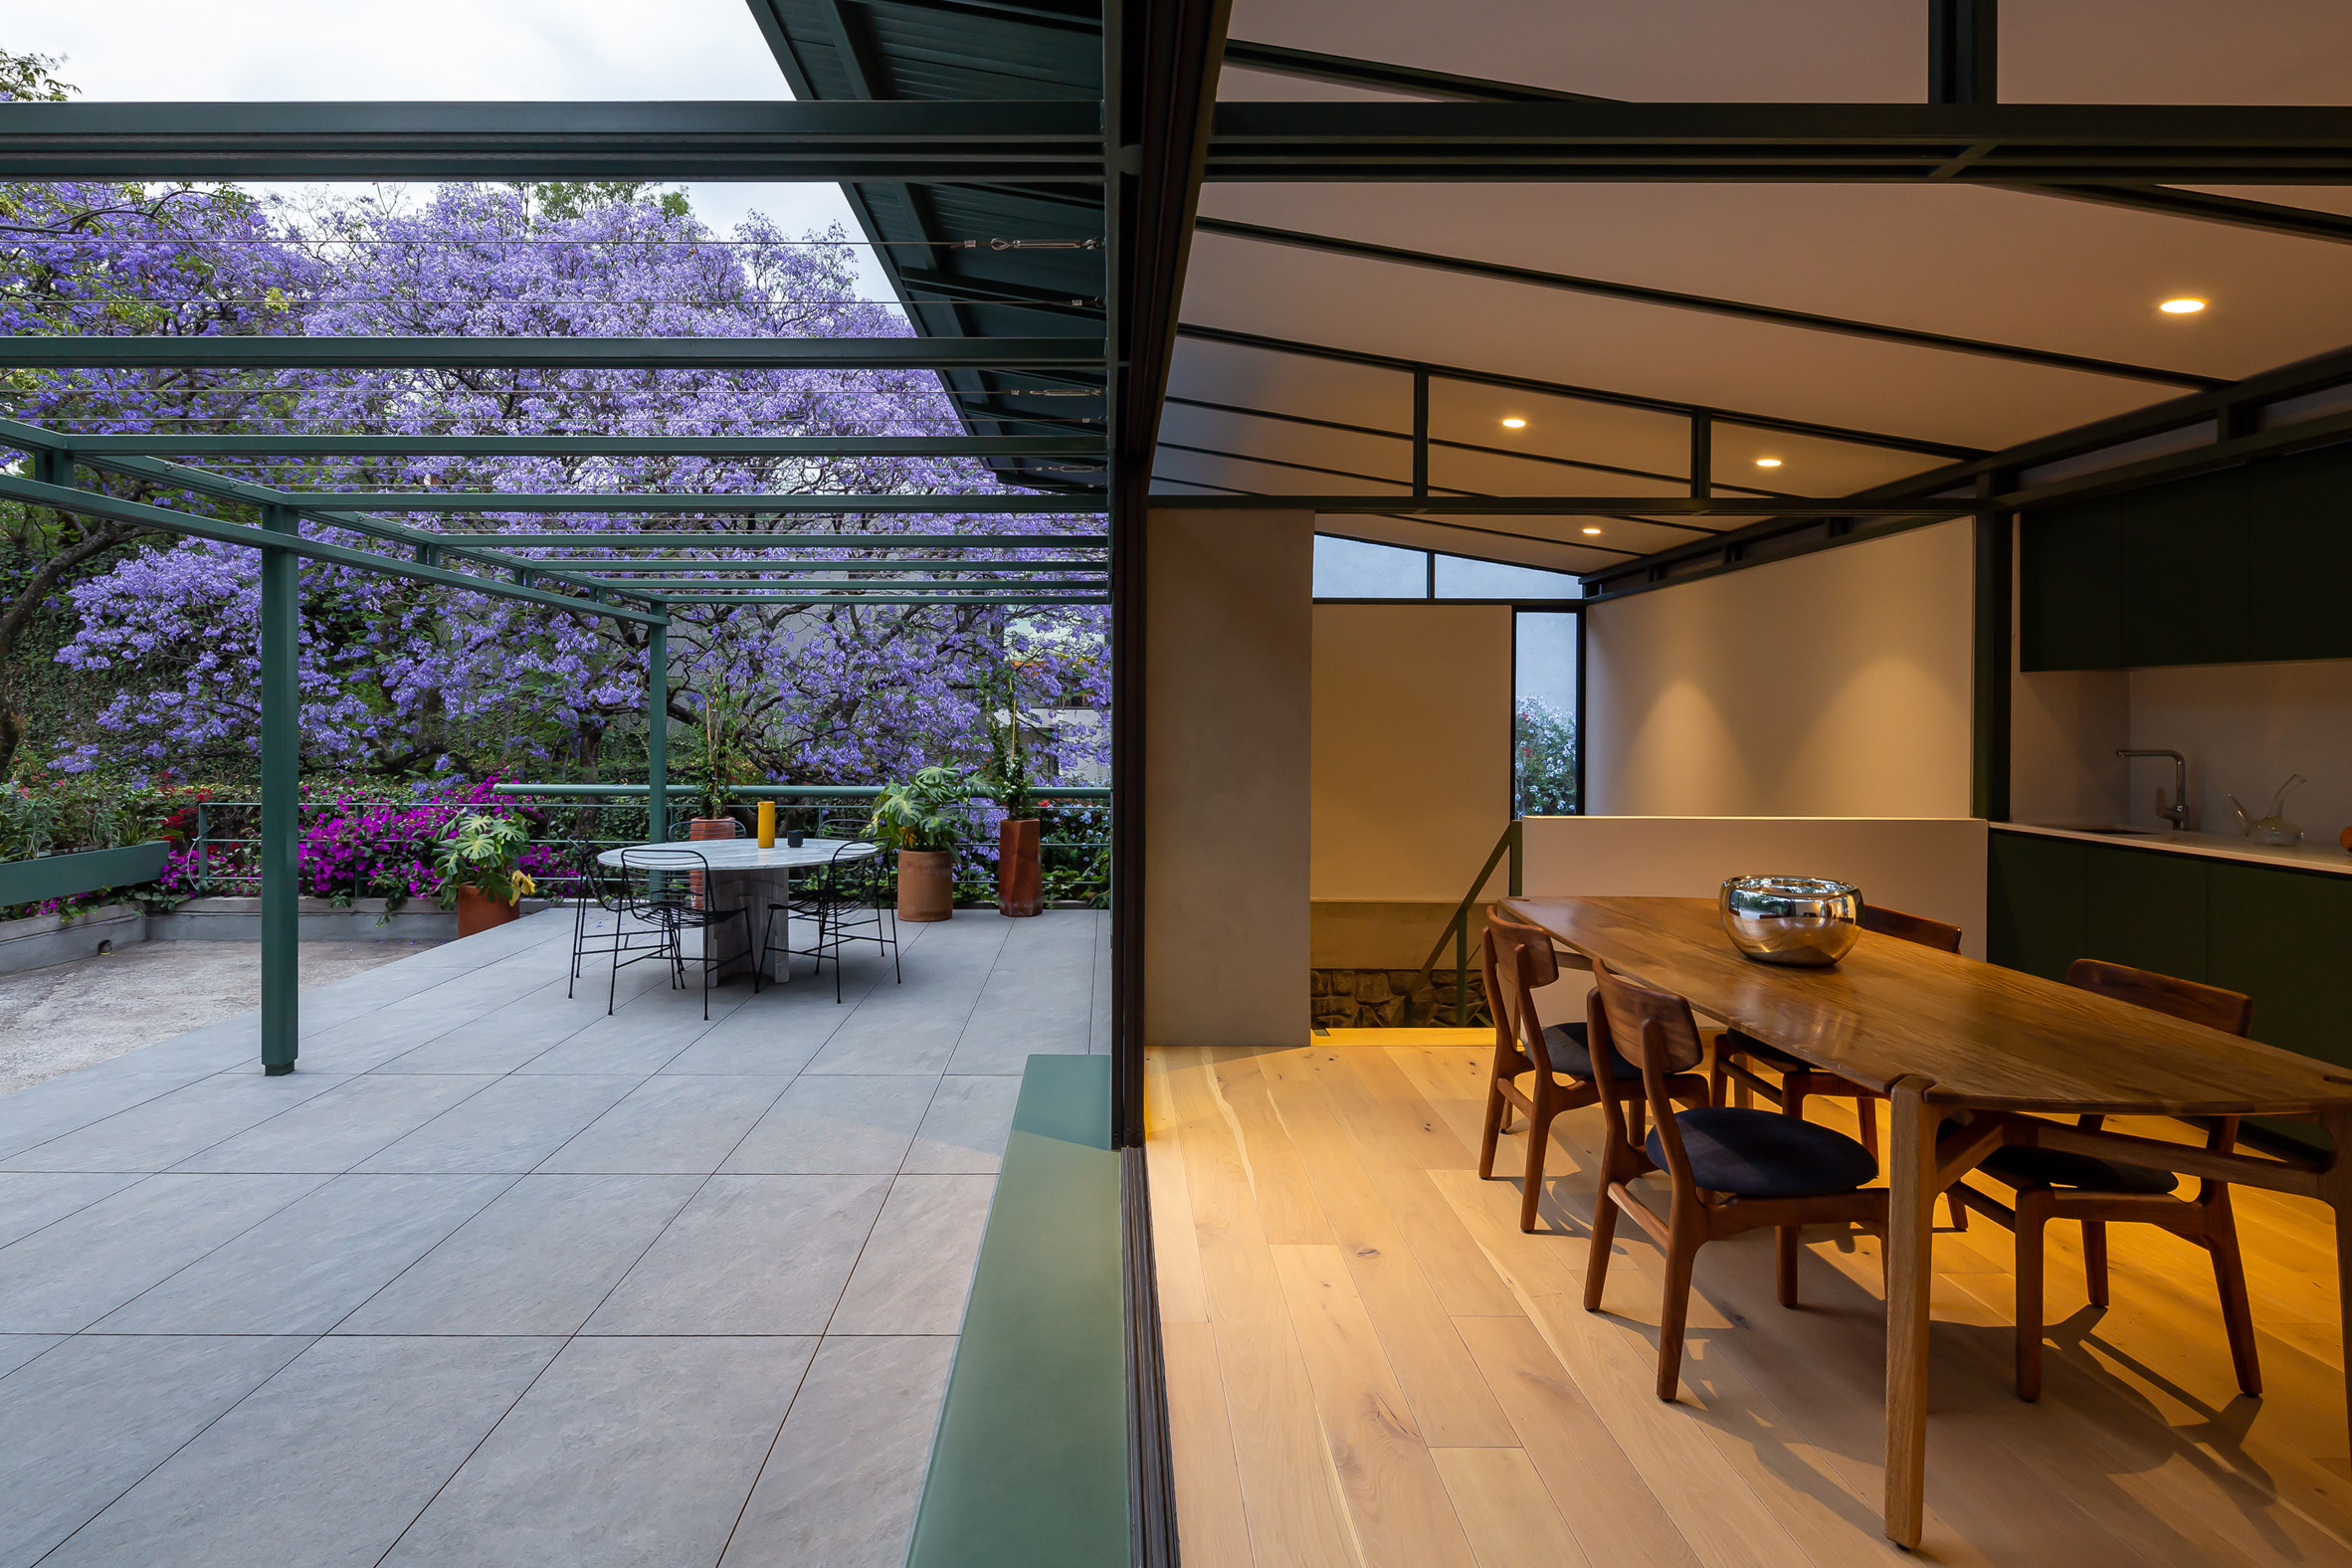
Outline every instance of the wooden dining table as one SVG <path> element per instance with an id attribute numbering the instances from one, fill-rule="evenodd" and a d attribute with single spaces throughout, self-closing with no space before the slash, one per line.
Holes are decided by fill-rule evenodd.
<path id="1" fill-rule="evenodd" d="M 2088 1152 L 2106 1159 L 2319 1198 L 2335 1211 L 2340 1297 L 2352 1304 L 2352 1254 L 2346 1247 L 2352 1166 L 2338 1155 L 2304 1158 L 2211 1152 L 2199 1146 L 2080 1128 L 2051 1115 L 2269 1115 L 2319 1121 L 2338 1152 L 2352 1135 L 2352 1071 L 2007 968 L 1867 932 L 1835 967 L 1795 968 L 1750 961 L 1730 944 L 1713 901 L 1694 897 L 1513 897 L 1502 906 L 1572 950 L 1687 1000 L 1695 1010 L 1810 1064 L 1887 1095 L 1891 1121 L 1885 1172 L 1890 1194 L 1886 1239 L 1885 1535 L 1908 1548 L 1919 1544 L 1923 1519 L 1933 1200 L 2003 1142 Z M 1973 1113 L 1939 1142 L 1938 1129 L 1958 1111 Z"/>

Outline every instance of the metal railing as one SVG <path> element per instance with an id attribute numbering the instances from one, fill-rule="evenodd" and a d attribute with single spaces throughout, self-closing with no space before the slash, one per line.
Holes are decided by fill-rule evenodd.
<path id="1" fill-rule="evenodd" d="M 1450 938 L 1456 948 L 1456 1027 L 1469 1026 L 1469 918 L 1497 864 L 1508 854 L 1507 896 L 1516 897 L 1522 894 L 1523 857 L 1523 822 L 1515 818 L 1505 829 L 1420 968 L 1426 982 Z M 1494 998 L 1488 998 L 1489 1009 L 1496 1005 Z"/>
<path id="2" fill-rule="evenodd" d="M 560 853 L 566 862 L 554 879 L 540 878 L 545 895 L 573 895 L 581 890 L 586 863 L 605 850 L 646 841 L 646 784 L 515 783 L 491 786 L 494 794 L 539 806 L 546 820 L 533 845 Z M 193 889 L 205 892 L 258 892 L 259 802 L 216 799 L 195 803 L 189 862 Z M 772 799 L 779 803 L 779 831 L 797 826 L 817 837 L 858 838 L 866 831 L 879 785 L 806 786 L 754 785 L 732 790 L 730 795 L 748 801 Z M 1107 896 L 1109 833 L 1106 821 L 1098 833 L 1062 831 L 1041 841 L 1050 897 L 1095 901 Z M 1040 803 L 1106 804 L 1112 795 L 1106 786 L 1073 786 L 1033 791 Z M 350 809 L 350 802 L 317 801 L 300 804 L 305 827 L 317 813 Z M 346 895 L 355 899 L 377 894 L 364 874 L 356 871 Z M 414 840 L 349 841 L 380 849 L 412 847 Z M 672 816 L 670 840 L 684 840 L 689 830 L 686 820 Z M 694 786 L 672 784 L 667 793 L 674 799 L 694 795 Z M 962 881 L 975 880 L 977 867 L 958 865 Z M 546 833 L 568 814 L 568 832 Z"/>

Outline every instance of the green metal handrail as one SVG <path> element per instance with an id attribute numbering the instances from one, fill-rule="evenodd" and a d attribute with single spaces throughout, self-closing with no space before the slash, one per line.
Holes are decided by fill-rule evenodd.
<path id="1" fill-rule="evenodd" d="M 1457 987 L 1457 1027 L 1467 1027 L 1469 1019 L 1468 990 L 1469 960 L 1468 920 L 1479 894 L 1507 851 L 1509 859 L 1507 896 L 1516 897 L 1522 894 L 1523 857 L 1522 819 L 1514 819 L 1505 829 L 1421 967 L 1422 978 L 1427 979 L 1450 938 L 1454 941 L 1456 952 Z"/>
<path id="2" fill-rule="evenodd" d="M 650 793 L 650 784 L 569 784 L 515 783 L 492 786 L 496 794 L 562 797 L 641 797 Z M 729 788 L 729 795 L 753 798 L 863 799 L 879 795 L 883 785 L 797 786 L 781 785 L 754 785 Z M 1041 800 L 1109 800 L 1114 792 L 1107 786 L 1033 787 L 1031 794 Z M 668 784 L 665 791 L 672 796 L 701 793 L 700 786 L 689 784 Z"/>

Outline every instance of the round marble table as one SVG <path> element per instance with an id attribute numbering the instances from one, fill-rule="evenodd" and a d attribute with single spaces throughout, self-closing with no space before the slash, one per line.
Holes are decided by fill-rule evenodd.
<path id="1" fill-rule="evenodd" d="M 878 846 L 862 841 L 810 838 L 794 849 L 781 840 L 771 849 L 762 849 L 751 837 L 619 846 L 596 856 L 601 867 L 620 868 L 625 854 L 635 851 L 685 851 L 700 857 L 709 874 L 708 895 L 714 908 L 747 908 L 747 919 L 724 921 L 706 932 L 717 943 L 718 977 L 749 972 L 758 949 L 769 904 L 790 904 L 792 873 L 833 865 L 837 861 L 866 861 L 881 854 Z M 786 950 L 782 972 L 767 976 L 781 983 L 790 978 L 789 952 L 797 948 L 788 930 L 779 944 Z M 688 940 L 698 940 L 704 932 L 688 932 Z"/>

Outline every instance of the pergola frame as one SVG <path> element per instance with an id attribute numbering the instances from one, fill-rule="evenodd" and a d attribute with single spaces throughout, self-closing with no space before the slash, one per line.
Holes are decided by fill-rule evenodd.
<path id="1" fill-rule="evenodd" d="M 291 1068 L 294 1036 L 293 876 L 295 561 L 318 559 L 646 625 L 657 692 L 666 689 L 668 609 L 689 604 L 1106 603 L 1113 609 L 1114 1140 L 1132 1154 L 1142 1135 L 1145 515 L 1155 506 L 1269 507 L 1420 516 L 1552 514 L 1763 519 L 1585 574 L 1601 598 L 1944 516 L 1977 519 L 1980 736 L 2006 733 L 2008 606 L 2008 528 L 2013 509 L 2352 436 L 2352 415 L 2260 426 L 2262 408 L 2352 380 L 2352 355 L 2339 354 L 2233 383 L 2181 372 L 1255 226 L 1195 224 L 1203 181 L 1563 181 L 1976 184 L 2342 243 L 2352 219 L 2170 186 L 2352 183 L 2352 110 L 2336 107 L 1999 103 L 1995 0 L 1928 0 L 1928 103 L 1631 103 L 1226 39 L 1228 0 L 1106 0 L 1099 29 L 1041 5 L 974 3 L 957 11 L 1061 43 L 1097 73 L 1033 101 L 898 97 L 871 17 L 819 0 L 820 39 L 777 0 L 748 1 L 799 101 L 786 103 L 0 104 L 0 178 L 841 179 L 917 335 L 889 340 L 258 338 L 14 340 L 16 365 L 935 368 L 970 432 L 965 438 L 225 435 L 111 437 L 0 427 L 0 442 L 32 453 L 32 478 L 0 477 L 0 495 L 261 548 L 264 604 L 265 1063 Z M 1197 229 L 1444 273 L 2191 388 L 2185 398 L 1997 452 L 1189 324 L 1178 321 L 1190 237 Z M 1411 442 L 1411 494 L 1171 496 L 1151 489 L 1158 428 L 1177 338 L 1398 371 L 1411 378 L 1413 431 L 1372 433 Z M 505 454 L 586 456 L 957 455 L 985 458 L 1035 497 L 569 496 L 290 492 L 202 475 L 156 458 Z M 1687 422 L 1690 460 L 1681 497 L 1444 495 L 1431 482 L 1428 397 L 1440 379 L 1651 410 Z M 625 562 L 520 559 L 512 549 L 1070 548 L 1107 546 L 1107 593 L 884 584 L 875 593 L 770 592 L 762 577 L 651 586 Z M 440 533 L 382 520 L 371 511 L 881 512 L 1108 511 L 1106 536 Z M 1912 478 L 1840 499 L 1713 492 L 1709 464 L 1718 422 L 1940 459 Z M 1139 1552 L 1170 1535 L 1145 1241 L 1130 1211 L 1133 1404 Z M 1424 97 L 1421 102 L 1216 102 L 1218 62 Z M 86 465 L 260 508 L 260 528 L 99 495 L 71 484 Z M 2023 470 L 2160 434 L 2203 431 L 2187 450 L 2053 485 L 2025 485 Z M 300 537 L 305 519 L 413 550 L 417 563 Z M 1915 1544 L 1920 1498 L 1889 1465 L 1888 1533 Z M 1022 279 L 956 265 L 984 244 L 1021 262 L 1083 260 Z M 2005 759 L 1979 741 L 1979 809 L 2003 815 Z M 1099 490 L 1023 465 L 1047 456 L 1104 461 Z M 1041 394 L 1100 397 L 1098 416 L 1064 420 L 1014 401 Z M 663 724 L 652 725 L 650 803 L 659 825 L 666 788 Z M 1021 220 L 975 238 L 979 201 Z M 1054 336 L 981 329 L 1009 312 Z M 504 582 L 429 563 L 444 558 L 508 574 Z M 1318 423 L 1295 411 L 1227 409 L 1251 417 Z M 1024 562 L 922 567 L 965 575 Z"/>

